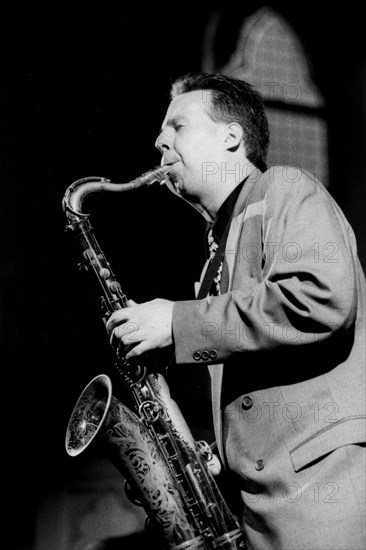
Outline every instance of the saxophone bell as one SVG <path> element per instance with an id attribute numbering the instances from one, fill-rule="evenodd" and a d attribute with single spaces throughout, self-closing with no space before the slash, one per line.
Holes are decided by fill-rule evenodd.
<path id="1" fill-rule="evenodd" d="M 66 450 L 70 456 L 75 457 L 85 450 L 97 436 L 102 438 L 102 444 L 106 455 L 124 477 L 126 495 L 135 505 L 142 506 L 147 513 L 150 527 L 154 535 L 161 539 L 162 548 L 169 550 L 207 550 L 205 538 L 200 531 L 198 521 L 192 522 L 187 515 L 187 504 L 169 465 L 159 449 L 149 429 L 139 417 L 112 395 L 112 386 L 110 378 L 106 375 L 102 374 L 97 376 L 87 385 L 77 401 L 70 418 L 66 433 Z"/>
<path id="2" fill-rule="evenodd" d="M 71 414 L 66 431 L 65 443 L 65 447 L 68 454 L 73 457 L 78 455 L 86 449 L 97 435 L 108 413 L 112 396 L 112 386 L 110 378 L 106 375 L 102 374 L 95 377 L 86 387 L 79 397 Z"/>

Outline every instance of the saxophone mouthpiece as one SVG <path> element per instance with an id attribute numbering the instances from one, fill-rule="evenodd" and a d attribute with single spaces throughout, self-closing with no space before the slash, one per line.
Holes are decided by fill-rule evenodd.
<path id="1" fill-rule="evenodd" d="M 164 165 L 159 168 L 163 171 L 163 176 L 161 180 L 160 178 L 159 184 L 162 185 L 166 184 L 166 177 L 169 173 L 171 169 L 171 166 L 169 165 Z"/>
<path id="2" fill-rule="evenodd" d="M 134 183 L 136 187 L 143 185 L 150 185 L 155 182 L 159 182 L 162 186 L 165 182 L 165 177 L 170 170 L 170 165 L 164 165 L 162 166 L 157 166 L 156 168 L 152 169 L 138 177 L 131 183 Z"/>

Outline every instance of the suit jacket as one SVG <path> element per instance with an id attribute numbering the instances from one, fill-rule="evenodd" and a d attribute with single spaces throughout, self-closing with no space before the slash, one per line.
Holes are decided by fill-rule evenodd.
<path id="1" fill-rule="evenodd" d="M 276 480 L 279 471 L 299 472 L 322 457 L 343 446 L 365 441 L 365 278 L 357 256 L 355 236 L 343 213 L 326 189 L 309 174 L 293 167 L 276 166 L 263 173 L 252 173 L 242 189 L 235 206 L 226 247 L 221 283 L 221 295 L 198 300 L 176 302 L 173 312 L 173 332 L 177 363 L 207 364 L 211 373 L 213 413 L 216 438 L 222 459 L 242 481 L 242 493 L 258 494 Z M 259 507 L 254 513 L 262 514 Z"/>

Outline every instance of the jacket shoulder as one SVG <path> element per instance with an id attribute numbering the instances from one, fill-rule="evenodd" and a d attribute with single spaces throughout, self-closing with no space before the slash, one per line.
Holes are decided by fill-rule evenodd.
<path id="1" fill-rule="evenodd" d="M 286 189 L 297 188 L 299 185 L 315 189 L 320 188 L 326 190 L 322 183 L 313 176 L 309 171 L 293 165 L 277 165 L 271 167 L 265 172 L 262 175 L 260 179 L 262 185 L 267 188 L 271 186 Z"/>

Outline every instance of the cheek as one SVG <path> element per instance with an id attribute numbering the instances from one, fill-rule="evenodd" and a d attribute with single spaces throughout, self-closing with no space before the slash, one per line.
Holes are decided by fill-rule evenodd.
<path id="1" fill-rule="evenodd" d="M 189 139 L 176 140 L 176 150 L 182 157 L 186 164 L 195 165 L 195 166 L 199 165 L 201 167 L 204 162 L 214 162 L 216 157 L 215 150 L 215 143 L 213 143 L 206 134 L 199 134 L 197 133 Z"/>

